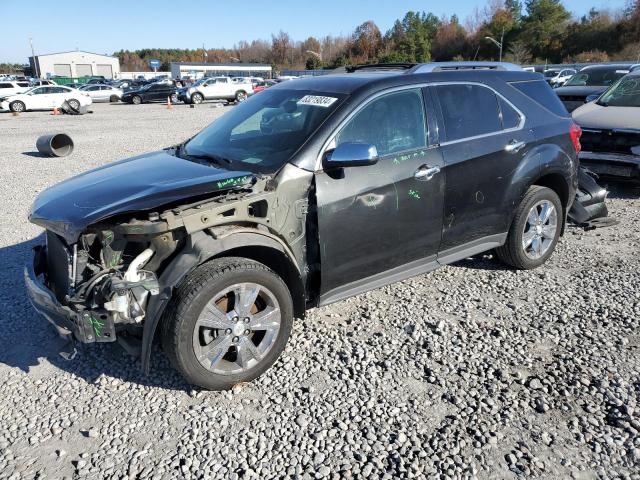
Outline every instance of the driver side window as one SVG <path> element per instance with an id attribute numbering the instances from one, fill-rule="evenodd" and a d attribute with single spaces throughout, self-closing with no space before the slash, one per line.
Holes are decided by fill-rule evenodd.
<path id="1" fill-rule="evenodd" d="M 404 151 L 420 148 L 427 146 L 426 122 L 423 99 L 421 90 L 417 88 L 404 90 L 387 94 L 375 99 L 358 112 L 342 129 L 336 137 L 336 147 L 343 143 L 361 143 L 375 145 L 380 157 Z"/>

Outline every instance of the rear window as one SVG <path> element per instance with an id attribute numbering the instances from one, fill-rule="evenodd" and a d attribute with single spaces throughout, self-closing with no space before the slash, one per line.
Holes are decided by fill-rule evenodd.
<path id="1" fill-rule="evenodd" d="M 548 110 L 557 115 L 563 117 L 568 117 L 569 114 L 565 107 L 557 96 L 546 82 L 542 80 L 532 80 L 534 81 L 515 82 L 509 84 Z"/>

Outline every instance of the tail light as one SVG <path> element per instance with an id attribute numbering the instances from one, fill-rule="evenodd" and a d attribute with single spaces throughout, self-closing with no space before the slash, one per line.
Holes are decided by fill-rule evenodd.
<path id="1" fill-rule="evenodd" d="M 575 123 L 572 123 L 569 132 L 571 140 L 576 151 L 578 154 L 581 150 L 580 138 L 582 134 L 582 130 L 580 126 Z"/>

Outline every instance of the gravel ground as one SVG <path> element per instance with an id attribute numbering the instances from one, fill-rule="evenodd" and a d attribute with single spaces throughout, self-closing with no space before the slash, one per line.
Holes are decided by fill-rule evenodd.
<path id="1" fill-rule="evenodd" d="M 4 192 L 0 206 L 0 330 L 0 478 L 141 478 L 445 478 L 640 479 L 640 331 L 637 324 L 640 313 L 640 189 L 611 185 L 610 212 L 621 224 L 589 233 L 570 228 L 547 266 L 530 272 L 509 271 L 487 255 L 467 260 L 425 275 L 310 312 L 306 321 L 296 323 L 288 348 L 275 366 L 255 382 L 224 393 L 192 390 L 170 367 L 160 351 L 154 353 L 154 370 L 148 378 L 139 372 L 139 362 L 125 354 L 117 344 L 82 347 L 74 361 L 68 363 L 58 355 L 60 342 L 45 321 L 32 311 L 24 291 L 21 269 L 40 230 L 25 220 L 33 196 L 49 185 L 94 166 L 175 143 L 190 136 L 227 109 L 205 104 L 192 109 L 179 105 L 169 112 L 162 105 L 94 105 L 94 114 L 81 117 L 55 117 L 38 111 L 16 117 L 0 112 L 0 146 Z M 34 154 L 36 136 L 57 130 L 69 133 L 77 144 L 73 156 L 62 159 L 45 159 Z"/>

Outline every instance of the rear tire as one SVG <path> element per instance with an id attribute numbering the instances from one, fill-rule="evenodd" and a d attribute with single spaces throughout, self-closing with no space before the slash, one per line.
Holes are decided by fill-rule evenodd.
<path id="1" fill-rule="evenodd" d="M 501 261 L 518 269 L 534 269 L 545 263 L 554 251 L 557 244 L 564 220 L 562 204 L 557 194 L 549 188 L 534 185 L 528 189 L 517 210 L 504 245 L 495 249 L 496 254 Z"/>
<path id="2" fill-rule="evenodd" d="M 247 98 L 247 94 L 246 92 L 241 90 L 242 91 L 237 91 L 235 95 L 235 99 L 236 103 L 240 103 L 246 100 Z"/>
<path id="3" fill-rule="evenodd" d="M 112 95 L 109 100 L 111 102 L 109 103 L 114 103 L 119 101 L 119 97 L 116 95 Z"/>
<path id="4" fill-rule="evenodd" d="M 291 332 L 293 320 L 293 305 L 290 292 L 282 279 L 265 265 L 245 258 L 229 257 L 213 260 L 202 265 L 187 277 L 178 288 L 164 316 L 162 338 L 163 348 L 173 365 L 189 383 L 213 390 L 229 389 L 235 384 L 251 381 L 259 376 L 273 364 L 284 349 Z"/>
<path id="5" fill-rule="evenodd" d="M 71 99 L 67 101 L 67 104 L 74 110 L 78 111 L 80 108 L 80 103 L 78 100 L 74 99 Z"/>
<path id="6" fill-rule="evenodd" d="M 11 111 L 14 112 L 18 113 L 26 111 L 26 106 L 23 102 L 19 101 L 13 101 L 9 106 Z"/>
<path id="7" fill-rule="evenodd" d="M 170 97 L 170 100 L 172 104 L 174 104 L 178 103 L 178 96 L 176 94 L 172 94 Z"/>

